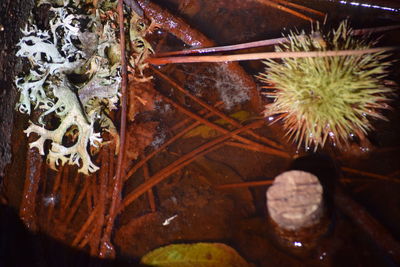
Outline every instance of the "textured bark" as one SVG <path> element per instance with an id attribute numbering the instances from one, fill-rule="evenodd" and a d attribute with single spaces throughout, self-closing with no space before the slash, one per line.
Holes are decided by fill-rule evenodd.
<path id="1" fill-rule="evenodd" d="M 20 29 L 24 26 L 34 5 L 34 0 L 2 0 L 0 3 L 0 177 L 4 177 L 4 169 L 7 164 L 11 162 L 11 137 L 13 126 L 13 114 L 17 93 L 14 83 L 15 75 L 22 71 L 22 67 L 21 60 L 15 57 L 16 45 L 21 35 Z"/>

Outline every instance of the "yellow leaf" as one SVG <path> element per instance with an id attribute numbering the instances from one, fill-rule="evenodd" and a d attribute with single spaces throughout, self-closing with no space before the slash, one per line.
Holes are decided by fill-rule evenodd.
<path id="1" fill-rule="evenodd" d="M 159 248 L 150 252 L 142 257 L 141 263 L 147 266 L 162 267 L 248 267 L 250 266 L 233 248 L 221 243 L 198 243 L 194 244 L 174 244 Z"/>
<path id="2" fill-rule="evenodd" d="M 188 132 L 188 133 L 184 135 L 184 138 L 196 137 L 197 136 L 207 139 L 209 138 L 213 138 L 219 135 L 218 131 L 205 125 L 201 125 Z M 250 113 L 246 111 L 239 111 L 228 116 L 232 117 L 231 118 L 235 119 L 240 122 L 242 122 L 248 119 L 250 115 Z M 223 119 L 219 119 L 214 121 L 215 124 L 221 125 L 225 125 L 230 124 L 230 123 Z"/>

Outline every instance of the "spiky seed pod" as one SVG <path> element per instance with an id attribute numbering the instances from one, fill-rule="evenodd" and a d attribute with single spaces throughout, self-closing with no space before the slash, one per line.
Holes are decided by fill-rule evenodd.
<path id="1" fill-rule="evenodd" d="M 264 117 L 277 116 L 274 121 L 281 120 L 287 136 L 300 146 L 303 142 L 307 149 L 313 146 L 315 151 L 318 147 L 323 147 L 328 139 L 335 145 L 339 147 L 348 144 L 349 136 L 357 136 L 362 139 L 372 128 L 370 118 L 385 119 L 380 112 L 388 108 L 389 94 L 393 91 L 383 85 L 383 80 L 387 75 L 391 62 L 387 60 L 388 54 L 383 52 L 369 54 L 327 57 L 284 58 L 279 61 L 269 60 L 264 61 L 266 68 L 265 73 L 260 73 L 258 78 L 269 85 L 265 94 L 268 98 L 273 98 L 273 102 L 265 106 Z M 364 40 L 353 35 L 352 30 L 345 19 L 336 30 L 331 31 L 324 35 L 318 29 L 307 35 L 303 32 L 302 36 L 291 32 L 288 37 L 289 41 L 276 47 L 278 52 L 289 51 L 293 52 L 304 51 L 354 50 L 371 48 L 376 42 Z"/>

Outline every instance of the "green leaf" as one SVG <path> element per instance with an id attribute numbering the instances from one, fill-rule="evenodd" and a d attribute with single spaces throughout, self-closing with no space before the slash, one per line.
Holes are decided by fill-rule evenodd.
<path id="1" fill-rule="evenodd" d="M 251 266 L 232 248 L 222 243 L 197 243 L 195 244 L 174 244 L 159 248 L 150 252 L 142 257 L 141 263 L 147 266 L 168 267 L 243 267 Z"/>

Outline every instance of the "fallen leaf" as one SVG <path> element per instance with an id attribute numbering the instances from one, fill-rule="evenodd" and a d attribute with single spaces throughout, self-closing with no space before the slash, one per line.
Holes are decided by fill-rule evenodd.
<path id="1" fill-rule="evenodd" d="M 201 125 L 188 132 L 188 133 L 184 135 L 184 138 L 187 138 L 194 137 L 198 136 L 205 139 L 213 138 L 219 135 L 218 131 L 205 125 Z M 235 113 L 228 115 L 232 118 L 239 122 L 241 122 L 245 121 L 250 117 L 250 113 L 242 110 Z M 219 119 L 212 122 L 219 125 L 227 125 L 231 124 L 227 121 L 223 119 Z"/>
<path id="2" fill-rule="evenodd" d="M 241 267 L 252 266 L 244 260 L 233 248 L 221 243 L 197 243 L 195 244 L 176 244 L 170 245 L 153 250 L 142 257 L 141 263 L 148 266 L 167 267 Z"/>

